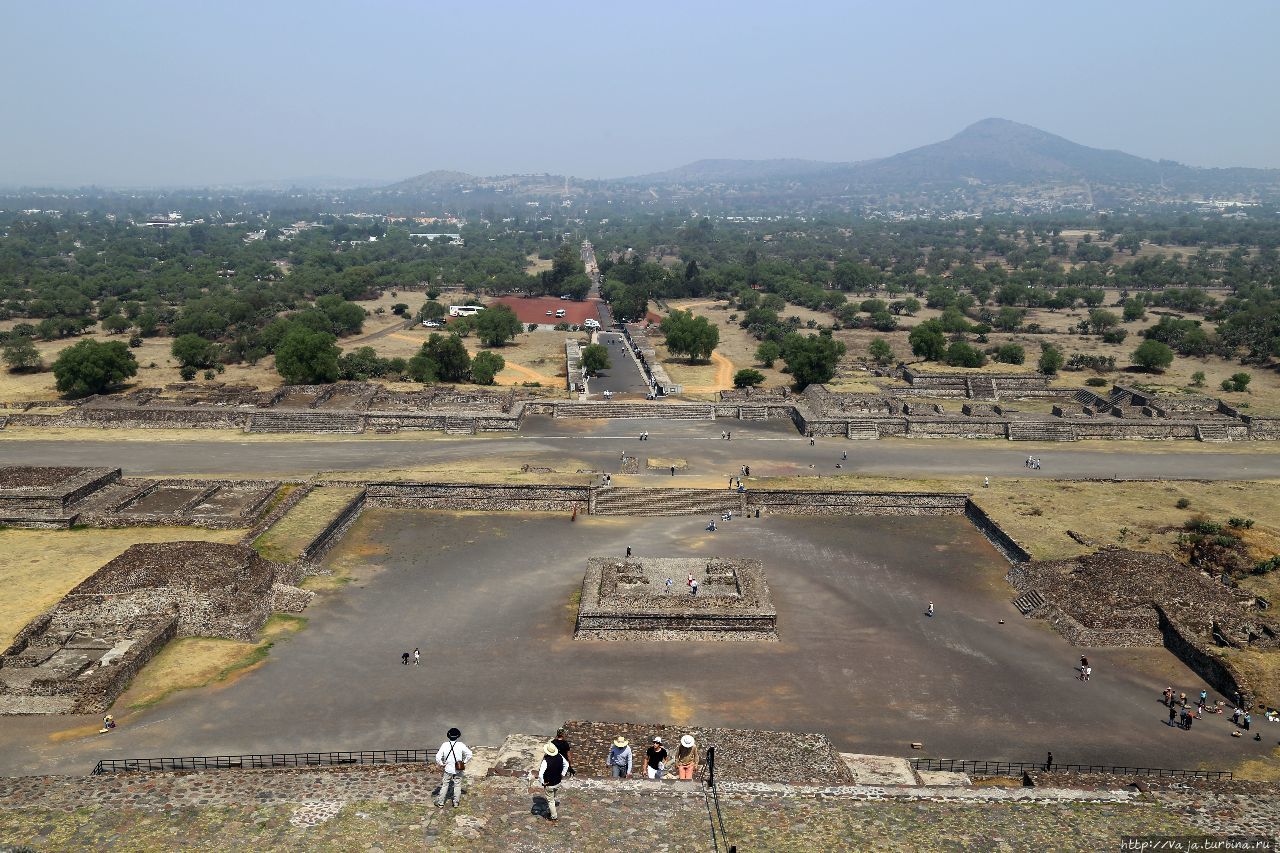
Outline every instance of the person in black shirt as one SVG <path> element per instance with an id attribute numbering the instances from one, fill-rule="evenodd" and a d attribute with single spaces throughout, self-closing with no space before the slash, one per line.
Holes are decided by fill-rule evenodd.
<path id="1" fill-rule="evenodd" d="M 564 729 L 559 729 L 551 742 L 557 749 L 558 753 L 565 761 L 568 767 L 567 774 L 571 776 L 575 774 L 572 764 L 571 749 L 571 743 L 566 739 Z"/>
<path id="2" fill-rule="evenodd" d="M 661 780 L 665 771 L 665 761 L 668 754 L 663 745 L 662 737 L 654 737 L 651 745 L 646 752 L 646 771 L 649 779 Z"/>

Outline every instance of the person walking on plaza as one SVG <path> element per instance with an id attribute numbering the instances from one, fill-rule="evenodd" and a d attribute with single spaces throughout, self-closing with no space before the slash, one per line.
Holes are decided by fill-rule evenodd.
<path id="1" fill-rule="evenodd" d="M 691 595 L 696 596 L 698 591 L 698 580 L 693 580 L 690 586 L 690 591 Z"/>
<path id="2" fill-rule="evenodd" d="M 1174 692 L 1171 686 L 1170 687 L 1166 687 L 1163 693 L 1164 703 L 1167 707 L 1172 707 L 1173 705 Z"/>
<path id="3" fill-rule="evenodd" d="M 614 739 L 607 758 L 607 766 L 613 778 L 626 779 L 631 776 L 633 761 L 632 751 L 626 738 L 620 735 Z"/>
<path id="4" fill-rule="evenodd" d="M 420 659 L 421 657 L 419 649 L 416 646 L 413 652 L 413 662 L 416 667 L 420 664 Z"/>
<path id="5" fill-rule="evenodd" d="M 548 805 L 548 818 L 552 821 L 558 821 L 557 794 L 561 784 L 568 772 L 569 765 L 567 761 L 553 742 L 549 742 L 544 747 L 544 757 L 539 767 L 538 778 L 544 789 Z"/>
<path id="6" fill-rule="evenodd" d="M 691 780 L 696 772 L 698 764 L 698 751 L 695 740 L 692 735 L 686 734 L 681 737 L 674 759 L 674 763 L 680 780 Z"/>
<path id="7" fill-rule="evenodd" d="M 1177 716 L 1177 707 L 1171 700 L 1168 709 L 1168 724 L 1170 727 L 1174 727 Z"/>
<path id="8" fill-rule="evenodd" d="M 668 754 L 663 745 L 662 737 L 655 736 L 646 753 L 646 773 L 648 778 L 652 780 L 661 781 L 666 769 L 666 761 Z"/>
<path id="9" fill-rule="evenodd" d="M 401 657 L 402 665 L 408 665 L 410 656 L 410 653 L 407 651 L 403 651 Z"/>
<path id="10" fill-rule="evenodd" d="M 435 800 L 436 807 L 443 807 L 451 784 L 453 789 L 452 797 L 455 808 L 460 805 L 464 774 L 467 763 L 471 761 L 473 753 L 461 739 L 461 731 L 455 727 L 448 730 L 447 739 L 443 742 L 436 755 L 436 763 L 443 771 L 441 786 Z"/>
<path id="11" fill-rule="evenodd" d="M 931 619 L 935 613 L 935 608 L 933 602 L 929 601 L 927 608 L 927 614 Z"/>

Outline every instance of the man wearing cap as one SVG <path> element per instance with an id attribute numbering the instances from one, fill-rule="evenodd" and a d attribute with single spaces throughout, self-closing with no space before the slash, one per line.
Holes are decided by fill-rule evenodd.
<path id="1" fill-rule="evenodd" d="M 556 797 L 559 788 L 568 770 L 568 763 L 557 747 L 553 742 L 548 742 L 544 747 L 544 757 L 539 768 L 538 777 L 545 790 L 549 812 L 549 820 L 554 821 L 558 820 L 557 803 Z"/>
<path id="2" fill-rule="evenodd" d="M 646 753 L 646 771 L 649 779 L 661 781 L 666 767 L 665 762 L 668 754 L 663 745 L 663 739 L 656 735 Z"/>
<path id="3" fill-rule="evenodd" d="M 453 786 L 453 805 L 459 807 L 462 789 L 462 780 L 466 764 L 472 760 L 472 752 L 461 739 L 461 731 L 455 727 L 448 730 L 447 740 L 443 742 L 436 756 L 436 762 L 443 770 L 442 783 L 435 801 L 436 807 L 443 807 L 451 782 Z"/>
<path id="4" fill-rule="evenodd" d="M 614 739 L 608 757 L 607 762 L 612 778 L 628 779 L 632 771 L 632 753 L 627 738 L 620 735 Z"/>

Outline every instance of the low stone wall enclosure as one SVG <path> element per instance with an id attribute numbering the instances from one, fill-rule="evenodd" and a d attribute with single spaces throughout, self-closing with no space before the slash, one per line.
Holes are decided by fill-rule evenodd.
<path id="1" fill-rule="evenodd" d="M 788 419 L 804 435 L 872 439 L 892 437 L 1069 441 L 1089 439 L 1234 441 L 1280 439 L 1280 419 L 1246 416 L 1216 398 L 1197 395 L 1157 395 L 1117 383 L 1105 397 L 1087 389 L 1049 388 L 1049 377 L 1039 374 L 925 374 L 906 369 L 897 372 L 909 385 L 876 393 L 834 392 L 821 385 L 809 386 L 801 395 L 778 389 L 722 392 L 714 403 L 685 403 L 664 399 L 653 401 L 574 401 L 536 396 L 531 388 L 489 392 L 438 386 L 419 392 L 394 391 L 372 383 L 342 383 L 320 386 L 290 386 L 273 391 L 210 383 L 187 383 L 65 403 L 57 410 L 31 402 L 6 407 L 6 424 L 14 427 L 69 426 L 142 429 L 191 428 L 236 429 L 248 432 L 361 433 L 365 432 L 438 431 L 453 434 L 518 431 L 527 415 L 549 415 L 560 418 L 669 418 L 761 420 Z M 1017 400 L 1053 401 L 1052 414 L 1019 412 Z M 650 376 L 667 395 L 679 393 L 654 360 Z M 967 400 L 955 412 L 938 402 L 919 402 L 920 398 Z M 575 358 L 571 347 L 565 351 L 571 365 Z"/>

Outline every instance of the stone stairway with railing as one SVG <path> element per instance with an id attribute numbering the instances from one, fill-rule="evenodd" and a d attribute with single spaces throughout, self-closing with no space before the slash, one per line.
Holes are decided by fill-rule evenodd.
<path id="1" fill-rule="evenodd" d="M 555 418 L 622 419 L 650 418 L 672 420 L 714 420 L 714 407 L 709 404 L 687 404 L 652 402 L 582 402 L 580 403 L 556 403 L 555 408 Z"/>
<path id="2" fill-rule="evenodd" d="M 475 418 L 463 416 L 447 415 L 445 421 L 445 433 L 459 435 L 474 435 L 477 431 Z"/>
<path id="3" fill-rule="evenodd" d="M 295 432 L 318 433 L 363 433 L 363 421 L 360 415 L 325 411 L 304 410 L 306 411 L 266 411 L 256 412 L 251 415 L 246 431 L 253 433 L 280 433 Z"/>
<path id="4" fill-rule="evenodd" d="M 1052 441 L 1057 442 L 1076 441 L 1076 434 L 1074 428 L 1068 424 L 1055 423 L 1042 421 L 1009 422 L 1008 435 L 1010 441 Z"/>
<path id="5" fill-rule="evenodd" d="M 1027 616 L 1034 612 L 1045 605 L 1046 601 L 1041 593 L 1035 590 L 1031 590 L 1014 599 L 1013 603 L 1022 615 Z"/>
<path id="6" fill-rule="evenodd" d="M 752 406 L 744 405 L 739 407 L 739 417 L 741 420 L 760 421 L 764 421 L 768 419 L 768 408 L 765 406 Z"/>
<path id="7" fill-rule="evenodd" d="M 701 489 L 610 487 L 596 491 L 591 513 L 602 515 L 625 515 L 648 516 L 704 514 L 718 515 L 726 511 L 740 512 L 743 504 L 743 495 L 731 489 Z"/>
<path id="8" fill-rule="evenodd" d="M 1219 424 L 1198 424 L 1195 428 L 1195 436 L 1198 441 L 1205 442 L 1230 442 L 1232 439 L 1225 425 Z"/>
<path id="9" fill-rule="evenodd" d="M 847 425 L 847 438 L 854 440 L 876 440 L 880 438 L 878 427 L 874 422 L 868 421 L 850 421 Z"/>

